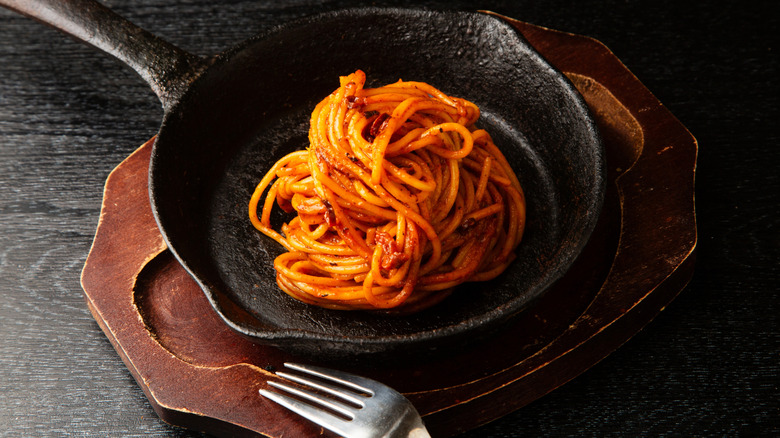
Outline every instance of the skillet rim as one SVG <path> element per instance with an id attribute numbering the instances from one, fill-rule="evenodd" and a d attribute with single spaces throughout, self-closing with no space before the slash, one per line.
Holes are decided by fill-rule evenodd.
<path id="1" fill-rule="evenodd" d="M 592 153 L 593 162 L 597 167 L 593 174 L 593 183 L 588 198 L 593 200 L 579 223 L 583 225 L 577 245 L 570 247 L 557 246 L 549 257 L 558 261 L 554 267 L 548 270 L 531 293 L 519 295 L 483 313 L 435 328 L 415 331 L 411 333 L 373 336 L 367 335 L 336 335 L 304 329 L 279 328 L 274 330 L 263 329 L 232 319 L 231 314 L 221 303 L 220 297 L 239 308 L 225 293 L 218 290 L 190 266 L 186 257 L 179 253 L 166 230 L 164 217 L 160 216 L 154 186 L 159 151 L 157 145 L 160 138 L 165 139 L 165 130 L 171 116 L 180 112 L 182 106 L 186 104 L 186 97 L 208 73 L 208 68 L 194 81 L 175 105 L 165 112 L 159 133 L 153 146 L 149 172 L 149 196 L 154 218 L 169 250 L 199 286 L 222 321 L 240 334 L 257 342 L 277 346 L 284 349 L 282 342 L 327 342 L 336 353 L 344 353 L 343 348 L 375 346 L 385 347 L 389 345 L 399 347 L 428 343 L 453 337 L 457 338 L 481 327 L 499 325 L 522 311 L 565 275 L 590 239 L 603 206 L 606 189 L 606 156 L 603 143 L 595 120 L 582 96 L 567 77 L 558 69 L 552 65 L 530 44 L 520 32 L 504 20 L 490 13 L 481 11 L 474 12 L 413 7 L 379 7 L 374 6 L 338 9 L 301 17 L 272 27 L 251 37 L 208 59 L 210 68 L 217 64 L 230 62 L 234 55 L 241 52 L 254 42 L 270 39 L 286 30 L 302 27 L 309 23 L 318 22 L 343 16 L 392 15 L 403 15 L 417 18 L 424 13 L 493 20 L 495 24 L 509 30 L 516 38 L 534 61 L 549 70 L 580 115 L 590 137 L 586 143 L 593 146 Z M 256 320 L 247 310 L 239 309 L 251 320 Z M 333 349 L 334 344 L 340 348 Z"/>

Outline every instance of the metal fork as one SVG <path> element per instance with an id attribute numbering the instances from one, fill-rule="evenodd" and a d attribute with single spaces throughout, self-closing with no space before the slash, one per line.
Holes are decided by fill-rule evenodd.
<path id="1" fill-rule="evenodd" d="M 346 438 L 430 438 L 419 414 L 410 402 L 398 392 L 379 382 L 352 374 L 320 367 L 285 362 L 285 367 L 306 375 L 306 377 L 281 371 L 276 373 L 277 376 L 302 385 L 308 389 L 301 389 L 284 383 L 269 381 L 270 386 L 295 397 L 263 389 L 259 390 L 260 394 L 313 422 Z M 308 388 L 318 391 L 318 393 L 312 392 Z"/>

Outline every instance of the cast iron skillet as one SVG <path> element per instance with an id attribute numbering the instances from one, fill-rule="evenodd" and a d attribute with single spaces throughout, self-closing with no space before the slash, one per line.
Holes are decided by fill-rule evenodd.
<path id="1" fill-rule="evenodd" d="M 605 159 L 597 129 L 581 98 L 564 76 L 548 64 L 511 26 L 487 14 L 368 8 L 327 13 L 286 24 L 212 58 L 199 58 L 154 37 L 96 3 L 85 0 L 0 0 L 1 4 L 38 19 L 118 57 L 141 74 L 161 99 L 165 115 L 153 149 L 150 170 L 150 199 L 157 223 L 171 251 L 199 284 L 217 312 L 231 328 L 257 342 L 272 344 L 297 354 L 324 359 L 421 354 L 474 341 L 505 324 L 565 273 L 588 239 L 600 210 L 604 189 Z M 309 115 L 315 104 L 338 86 L 338 77 L 363 68 L 373 86 L 402 79 L 426 81 L 448 93 L 470 99 L 484 110 L 480 124 L 489 130 L 517 172 L 528 198 L 528 226 L 516 260 L 504 274 L 492 282 L 462 285 L 448 300 L 428 310 L 412 315 L 326 310 L 297 302 L 277 289 L 272 262 L 282 247 L 254 230 L 247 217 L 247 204 L 254 186 L 275 160 L 289 152 L 306 146 Z"/>

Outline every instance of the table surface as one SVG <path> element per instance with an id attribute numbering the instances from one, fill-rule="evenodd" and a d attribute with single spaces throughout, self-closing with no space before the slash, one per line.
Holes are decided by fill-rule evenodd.
<path id="1" fill-rule="evenodd" d="M 695 136 L 700 144 L 696 183 L 696 202 L 699 236 L 697 264 L 692 281 L 660 315 L 620 349 L 574 380 L 511 415 L 462 436 L 467 437 L 657 435 L 688 436 L 780 435 L 780 293 L 780 212 L 778 114 L 777 16 L 766 1 L 725 3 L 665 1 L 623 1 L 465 1 L 391 2 L 395 5 L 425 5 L 439 9 L 486 9 L 542 26 L 595 38 L 607 45 Z M 98 222 L 104 181 L 114 167 L 156 132 L 162 112 L 156 97 L 133 71 L 114 59 L 24 17 L 0 9 L 0 436 L 139 436 L 184 437 L 200 435 L 161 422 L 86 308 L 79 279 Z M 112 0 L 104 3 L 140 26 L 197 55 L 215 54 L 280 22 L 319 11 L 364 4 L 357 1 L 308 1 Z"/>

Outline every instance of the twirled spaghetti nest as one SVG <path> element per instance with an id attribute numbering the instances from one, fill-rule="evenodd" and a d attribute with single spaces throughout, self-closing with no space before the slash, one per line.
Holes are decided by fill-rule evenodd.
<path id="1" fill-rule="evenodd" d="M 272 167 L 257 186 L 249 204 L 249 217 L 256 228 L 282 245 L 288 251 L 274 259 L 278 286 L 292 297 L 310 304 L 337 309 L 401 308 L 415 311 L 439 302 L 457 285 L 467 281 L 486 281 L 499 275 L 515 259 L 514 251 L 522 239 L 525 222 L 525 199 L 516 175 L 487 132 L 473 127 L 480 113 L 476 105 L 464 99 L 448 96 L 427 83 L 401 81 L 377 88 L 364 88 L 366 75 L 361 70 L 340 79 L 340 87 L 316 106 L 311 117 L 308 148 L 285 156 Z M 287 213 L 298 213 L 277 232 L 270 226 L 270 216 L 274 201 Z"/>

